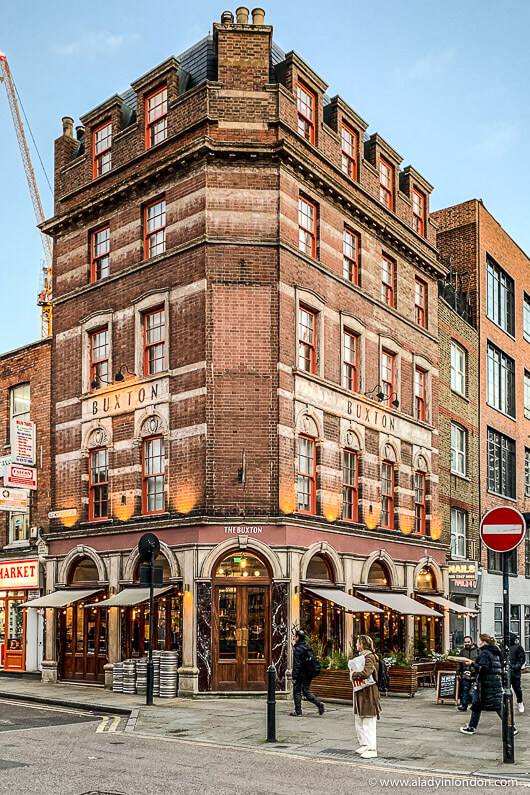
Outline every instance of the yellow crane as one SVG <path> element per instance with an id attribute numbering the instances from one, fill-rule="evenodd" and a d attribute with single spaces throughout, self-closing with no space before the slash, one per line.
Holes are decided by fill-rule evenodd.
<path id="1" fill-rule="evenodd" d="M 0 79 L 4 84 L 25 172 L 37 223 L 38 226 L 45 220 L 42 206 L 20 113 L 16 90 L 5 53 L 0 52 Z M 52 251 L 49 238 L 40 230 L 41 239 L 44 251 L 45 261 L 43 268 L 43 286 L 38 295 L 38 304 L 41 308 L 41 335 L 44 339 L 52 334 Z"/>

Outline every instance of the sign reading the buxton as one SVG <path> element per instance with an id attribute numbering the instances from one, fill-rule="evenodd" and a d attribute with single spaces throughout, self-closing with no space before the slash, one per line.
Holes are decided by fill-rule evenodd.
<path id="1" fill-rule="evenodd" d="M 39 564 L 38 559 L 26 559 L 20 560 L 0 561 L 0 589 L 39 588 Z"/>
<path id="2" fill-rule="evenodd" d="M 133 410 L 169 400 L 169 384 L 168 379 L 160 379 L 155 381 L 124 386 L 112 391 L 107 391 L 97 396 L 92 395 L 84 399 L 82 412 L 83 420 L 105 417 L 135 411 Z"/>

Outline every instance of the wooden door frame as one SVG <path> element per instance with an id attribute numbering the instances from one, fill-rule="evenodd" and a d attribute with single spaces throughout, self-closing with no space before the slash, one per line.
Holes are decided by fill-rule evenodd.
<path id="1" fill-rule="evenodd" d="M 104 683 L 104 674 L 103 667 L 108 661 L 108 615 L 105 616 L 106 628 L 105 654 L 99 653 L 99 631 L 102 617 L 101 612 L 103 608 L 97 602 L 97 609 L 94 633 L 95 648 L 94 657 L 95 665 L 94 676 L 92 680 L 87 679 L 87 648 L 88 622 L 85 617 L 83 624 L 83 652 L 77 653 L 77 613 L 80 602 L 85 600 L 79 600 L 66 606 L 66 611 L 72 607 L 72 650 L 69 655 L 73 662 L 72 673 L 72 678 L 65 678 L 65 662 L 67 654 L 65 648 L 67 612 L 63 612 L 64 608 L 60 608 L 58 619 L 60 635 L 60 642 L 58 666 L 59 679 L 66 681 L 84 682 L 89 681 Z M 75 660 L 82 658 L 82 678 L 76 677 L 76 669 Z M 92 602 L 85 602 L 81 609 L 86 610 L 85 605 Z M 101 674 L 98 672 L 101 666 Z"/>

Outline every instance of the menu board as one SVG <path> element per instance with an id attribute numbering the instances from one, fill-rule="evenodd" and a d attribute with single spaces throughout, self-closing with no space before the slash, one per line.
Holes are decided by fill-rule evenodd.
<path id="1" fill-rule="evenodd" d="M 456 704 L 458 702 L 459 688 L 459 677 L 457 671 L 438 671 L 436 687 L 436 703 L 452 703 Z"/>

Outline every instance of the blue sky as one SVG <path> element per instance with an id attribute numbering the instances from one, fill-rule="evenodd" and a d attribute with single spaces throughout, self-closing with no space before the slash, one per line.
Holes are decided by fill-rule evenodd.
<path id="1" fill-rule="evenodd" d="M 404 165 L 411 163 L 436 187 L 431 200 L 432 210 L 478 196 L 522 248 L 530 254 L 530 229 L 525 171 L 529 155 L 530 104 L 529 99 L 530 57 L 527 39 L 530 20 L 530 4 L 525 0 L 447 0 L 443 4 L 416 0 L 365 2 L 266 1 L 266 22 L 274 26 L 274 39 L 285 51 L 295 49 L 329 85 L 331 95 L 339 94 L 370 124 L 369 133 L 377 131 L 404 157 Z M 53 170 L 53 141 L 60 133 L 62 115 L 80 116 L 116 92 L 123 92 L 135 79 L 172 54 L 177 55 L 205 35 L 227 6 L 208 1 L 191 3 L 127 0 L 97 1 L 79 5 L 61 0 L 23 0 L 3 4 L 0 49 L 7 53 L 14 79 L 51 181 Z M 4 90 L 0 85 L 0 276 L 0 351 L 6 351 L 36 339 L 40 336 L 40 315 L 36 303 L 42 250 Z M 52 197 L 35 153 L 31 150 L 46 215 L 52 215 Z"/>

